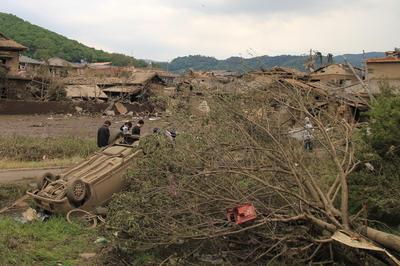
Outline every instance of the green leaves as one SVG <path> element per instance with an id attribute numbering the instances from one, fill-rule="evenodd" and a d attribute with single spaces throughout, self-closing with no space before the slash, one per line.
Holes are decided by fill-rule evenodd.
<path id="1" fill-rule="evenodd" d="M 382 157 L 389 158 L 395 155 L 400 155 L 400 96 L 391 94 L 390 89 L 384 86 L 382 95 L 374 102 L 372 104 L 371 109 L 368 113 L 370 120 L 370 133 L 364 135 L 364 140 Z"/>

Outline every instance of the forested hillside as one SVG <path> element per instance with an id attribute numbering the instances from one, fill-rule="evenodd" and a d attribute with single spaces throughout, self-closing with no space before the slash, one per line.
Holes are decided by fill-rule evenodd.
<path id="1" fill-rule="evenodd" d="M 146 66 L 145 62 L 126 55 L 115 53 L 109 53 L 104 51 L 91 48 L 74 40 L 69 39 L 61 35 L 32 24 L 13 15 L 0 12 L 0 31 L 10 38 L 13 39 L 29 48 L 30 49 L 23 54 L 38 59 L 47 59 L 53 57 L 59 57 L 72 62 L 80 62 L 81 60 L 85 60 L 91 62 L 111 61 L 114 65 L 123 66 L 129 65 L 140 66 Z"/>
<path id="2" fill-rule="evenodd" d="M 276 66 L 296 68 L 305 72 L 304 63 L 307 61 L 308 57 L 303 55 L 297 56 L 290 55 L 270 56 L 264 56 L 249 58 L 233 57 L 223 60 L 219 60 L 213 57 L 209 57 L 198 55 L 189 55 L 191 56 L 180 57 L 176 58 L 169 63 L 158 63 L 163 68 L 175 72 L 182 72 L 190 68 L 194 70 L 222 70 L 242 72 L 259 69 L 267 69 Z M 351 64 L 358 67 L 362 67 L 363 58 L 363 54 L 349 54 L 344 55 Z M 369 53 L 366 53 L 365 58 L 381 57 L 384 56 L 384 53 L 376 52 Z M 343 63 L 344 61 L 343 56 L 334 56 L 334 63 Z M 322 64 L 326 64 L 326 59 L 324 56 Z M 317 67 L 322 65 L 317 63 Z"/>

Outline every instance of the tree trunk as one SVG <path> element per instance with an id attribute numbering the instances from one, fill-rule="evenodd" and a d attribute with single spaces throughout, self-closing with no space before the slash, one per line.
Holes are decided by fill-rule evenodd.
<path id="1" fill-rule="evenodd" d="M 359 228 L 361 233 L 368 238 L 382 245 L 387 248 L 400 252 L 400 237 L 392 234 L 387 233 L 368 227 L 362 227 L 360 228 Z"/>

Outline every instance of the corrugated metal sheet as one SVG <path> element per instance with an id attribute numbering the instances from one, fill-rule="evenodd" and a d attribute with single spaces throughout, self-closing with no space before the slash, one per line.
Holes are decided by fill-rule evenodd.
<path id="1" fill-rule="evenodd" d="M 101 91 L 106 92 L 111 92 L 124 93 L 135 94 L 139 93 L 142 89 L 142 88 L 135 86 L 114 86 L 112 87 L 106 88 Z"/>

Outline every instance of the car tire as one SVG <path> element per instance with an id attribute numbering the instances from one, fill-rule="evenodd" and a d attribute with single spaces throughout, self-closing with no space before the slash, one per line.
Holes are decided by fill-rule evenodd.
<path id="1" fill-rule="evenodd" d="M 49 172 L 47 172 L 37 179 L 37 186 L 39 190 L 43 189 L 49 182 L 55 181 L 59 179 L 60 177 L 61 176 L 56 176 L 53 174 Z"/>
<path id="2" fill-rule="evenodd" d="M 67 190 L 67 194 L 66 192 L 67 197 L 71 202 L 76 203 L 80 203 L 85 199 L 88 192 L 86 183 L 85 183 L 81 180 L 77 179 L 68 185 Z"/>

